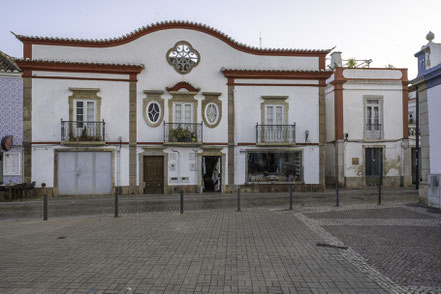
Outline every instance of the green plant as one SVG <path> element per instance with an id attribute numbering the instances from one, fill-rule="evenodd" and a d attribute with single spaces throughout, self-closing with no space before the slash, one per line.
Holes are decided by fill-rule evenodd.
<path id="1" fill-rule="evenodd" d="M 174 138 L 179 142 L 188 142 L 195 141 L 196 137 L 194 133 L 190 130 L 183 128 L 180 126 L 176 127 L 178 128 L 171 128 L 169 132 L 170 138 Z"/>
<path id="2" fill-rule="evenodd" d="M 84 141 L 87 139 L 87 130 L 85 126 L 82 130 L 81 135 L 81 140 Z"/>
<path id="3" fill-rule="evenodd" d="M 349 58 L 347 61 L 347 66 L 350 68 L 352 68 L 356 67 L 356 59 L 354 58 Z"/>

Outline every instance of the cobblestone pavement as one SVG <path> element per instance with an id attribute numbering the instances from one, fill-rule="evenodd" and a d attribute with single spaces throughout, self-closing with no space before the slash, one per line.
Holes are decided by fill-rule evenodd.
<path id="1" fill-rule="evenodd" d="M 0 202 L 0 293 L 424 293 L 441 293 L 441 214 L 439 210 L 429 210 L 416 204 L 418 197 L 415 190 L 405 189 L 384 190 L 383 205 L 377 205 L 377 190 L 343 190 L 340 194 L 340 207 L 335 207 L 335 193 L 331 190 L 321 193 L 295 193 L 294 210 L 289 210 L 287 194 L 241 194 L 242 212 L 236 212 L 236 195 L 185 195 L 185 214 L 179 215 L 179 199 L 177 195 L 161 196 L 125 196 L 120 198 L 120 218 L 113 218 L 113 198 L 109 196 L 97 197 L 64 197 L 49 199 L 49 222 L 42 221 L 42 201 Z"/>
<path id="2" fill-rule="evenodd" d="M 360 209 L 321 208 L 319 212 L 314 212 L 302 214 L 297 212 L 296 216 L 314 231 L 319 234 L 331 245 L 351 247 L 345 254 L 347 258 L 360 268 L 364 269 L 371 276 L 391 292 L 402 293 L 441 293 L 441 214 L 439 210 L 432 210 L 428 212 L 425 208 L 408 205 L 391 205 L 387 207 L 382 206 Z"/>
<path id="3" fill-rule="evenodd" d="M 230 210 L 189 212 L 181 216 L 178 212 L 167 213 L 163 212 L 124 216 L 119 218 L 97 216 L 53 219 L 46 222 L 38 220 L 18 222 L 7 222 L 0 227 L 0 293 L 213 293 L 387 293 L 381 286 L 341 255 L 338 250 L 314 246 L 322 239 L 291 214 L 280 213 L 263 208 L 252 208 L 239 213 Z"/>

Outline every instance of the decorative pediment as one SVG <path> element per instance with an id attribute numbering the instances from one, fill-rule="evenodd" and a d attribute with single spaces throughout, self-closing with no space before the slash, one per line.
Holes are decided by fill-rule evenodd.
<path id="1" fill-rule="evenodd" d="M 174 85 L 175 86 L 168 87 L 165 89 L 169 92 L 176 92 L 180 90 L 181 89 L 185 89 L 189 91 L 190 92 L 199 92 L 200 90 L 200 88 L 197 88 L 193 86 L 189 83 L 184 81 L 181 81 Z"/>

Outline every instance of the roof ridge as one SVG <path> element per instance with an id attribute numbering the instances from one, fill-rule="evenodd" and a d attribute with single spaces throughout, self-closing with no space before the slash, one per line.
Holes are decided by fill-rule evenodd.
<path id="1" fill-rule="evenodd" d="M 82 61 L 78 61 L 55 59 L 40 59 L 20 58 L 14 58 L 15 61 L 26 62 L 41 62 L 54 63 L 75 64 L 80 64 L 101 65 L 105 65 L 126 66 L 130 66 L 145 67 L 145 65 L 141 63 L 138 64 L 134 63 L 128 63 L 108 62 L 100 62 Z"/>
<path id="2" fill-rule="evenodd" d="M 317 70 L 297 69 L 250 69 L 232 68 L 228 68 L 222 67 L 220 70 L 221 72 L 226 71 L 235 71 L 254 72 L 259 72 L 263 71 L 270 72 L 327 72 L 331 73 L 334 71 L 323 69 Z"/>

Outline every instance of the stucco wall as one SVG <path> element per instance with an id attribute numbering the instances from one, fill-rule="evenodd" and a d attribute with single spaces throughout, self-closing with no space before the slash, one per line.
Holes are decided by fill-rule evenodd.
<path id="1" fill-rule="evenodd" d="M 116 82 L 65 80 L 41 79 L 34 79 L 32 91 L 32 138 L 33 142 L 59 142 L 61 138 L 61 119 L 66 121 L 69 120 L 69 103 L 68 98 L 73 94 L 68 88 L 99 88 L 100 90 L 97 94 L 101 99 L 101 120 L 104 120 L 106 131 L 106 140 L 113 142 L 119 141 L 119 136 L 121 136 L 123 141 L 128 141 L 129 129 L 128 117 L 129 117 L 129 89 L 128 83 Z"/>
<path id="2" fill-rule="evenodd" d="M 66 58 L 76 60 L 96 62 L 137 63 L 142 63 L 147 65 L 150 72 L 159 72 L 165 63 L 168 66 L 165 56 L 167 51 L 178 41 L 184 40 L 190 43 L 201 55 L 201 59 L 199 76 L 206 75 L 208 69 L 216 68 L 220 69 L 219 65 L 226 67 L 235 68 L 239 67 L 246 68 L 291 69 L 295 68 L 307 70 L 318 70 L 318 57 L 308 57 L 266 56 L 250 54 L 237 50 L 233 48 L 224 42 L 208 34 L 192 30 L 182 29 L 169 29 L 155 32 L 145 35 L 129 43 L 118 46 L 100 48 L 34 45 L 32 47 L 34 59 L 64 59 Z M 157 84 L 163 83 L 169 81 L 173 76 L 171 71 L 168 75 L 165 71 L 162 79 L 157 81 Z M 198 75 L 196 71 L 185 76 L 190 80 Z M 209 75 L 212 77 L 218 73 L 214 72 Z M 215 85 L 208 85 L 211 87 Z"/>
<path id="3" fill-rule="evenodd" d="M 318 91 L 318 87 L 308 87 L 304 86 L 298 87 L 279 87 L 259 86 L 257 87 L 236 87 L 235 94 L 236 130 L 237 130 L 236 139 L 238 143 L 245 142 L 256 142 L 256 123 L 261 124 L 265 124 L 261 120 L 261 103 L 265 101 L 261 96 L 289 96 L 285 101 L 289 103 L 288 120 L 288 125 L 296 124 L 296 142 L 301 143 L 305 143 L 305 131 L 309 130 L 309 143 L 318 143 L 319 139 L 318 134 L 319 130 Z"/>
<path id="4" fill-rule="evenodd" d="M 343 100 L 344 122 L 343 120 L 344 133 L 348 133 L 350 139 L 360 139 L 364 138 L 364 131 L 366 123 L 364 105 L 364 96 L 378 96 L 382 97 L 383 107 L 382 125 L 384 132 L 383 139 L 398 139 L 402 138 L 403 134 L 402 118 L 403 114 L 402 109 L 402 88 L 401 83 L 397 84 L 389 85 L 374 84 L 362 85 L 355 83 L 345 83 L 344 86 Z"/>
<path id="5" fill-rule="evenodd" d="M 220 71 L 222 67 L 233 69 L 290 70 L 318 70 L 319 57 L 291 56 L 268 56 L 245 53 L 206 33 L 182 29 L 171 29 L 151 33 L 124 45 L 101 48 L 33 45 L 33 59 L 69 60 L 91 62 L 103 62 L 144 64 L 145 68 L 137 77 L 136 91 L 137 101 L 137 141 L 140 142 L 136 151 L 138 155 L 144 152 L 144 147 L 151 143 L 157 146 L 164 141 L 164 123 L 152 128 L 145 122 L 143 114 L 145 110 L 143 101 L 147 96 L 143 91 L 158 90 L 165 92 L 160 96 L 164 100 L 163 121 L 170 122 L 168 102 L 172 97 L 165 89 L 183 81 L 201 89 L 195 96 L 197 105 L 196 122 L 201 122 L 203 113 L 202 102 L 204 98 L 203 92 L 219 92 L 222 103 L 222 115 L 220 123 L 214 128 L 203 127 L 203 143 L 219 143 L 226 144 L 228 140 L 228 91 L 227 80 Z M 123 82 L 72 80 L 34 79 L 32 92 L 33 142 L 60 142 L 60 119 L 69 120 L 68 97 L 72 95 L 68 87 L 81 88 L 99 88 L 98 96 L 102 98 L 101 117 L 106 123 L 106 141 L 118 142 L 120 135 L 123 142 L 129 142 L 129 83 Z M 309 143 L 319 143 L 319 87 L 266 86 L 246 87 L 235 86 L 235 142 L 255 142 L 255 123 L 261 123 L 261 95 L 279 95 L 288 96 L 289 110 L 288 124 L 296 123 L 296 142 L 305 143 L 305 130 L 309 131 Z M 182 39 L 188 42 L 200 53 L 200 63 L 190 73 L 183 75 L 177 72 L 166 60 L 166 52 Z M 196 161 L 196 171 L 190 171 L 190 153 L 195 153 L 194 148 L 168 147 L 163 150 L 169 155 L 169 165 L 172 161 L 170 155 L 176 152 L 176 171 L 168 170 L 168 180 L 172 177 L 189 177 L 188 183 L 169 183 L 169 185 L 197 185 L 200 172 L 200 162 Z M 53 180 L 47 178 L 53 175 L 53 150 L 44 150 L 44 145 L 33 150 L 33 177 L 40 182 L 45 181 L 48 186 L 53 185 Z M 308 162 L 304 169 L 304 183 L 319 184 L 319 146 L 308 146 L 303 148 L 303 162 Z M 129 186 L 129 153 L 127 145 L 121 148 L 120 186 Z M 128 79 L 123 75 L 86 74 L 76 73 L 55 73 L 35 72 L 39 75 Z M 241 182 L 240 178 L 245 176 L 240 148 L 236 148 L 236 184 Z M 136 170 L 138 174 L 142 163 L 137 155 Z M 115 156 L 115 185 L 117 182 L 117 156 Z M 295 81 L 295 83 L 318 83 L 318 81 Z M 270 79 L 267 83 L 284 82 Z M 136 182 L 139 186 L 139 174 L 136 178 Z M 266 81 L 249 81 L 258 83 Z"/>
<path id="6" fill-rule="evenodd" d="M 427 89 L 427 93 L 429 118 L 429 129 L 430 163 L 430 173 L 441 174 L 441 134 L 440 130 L 441 122 L 441 85 L 438 85 Z"/>

